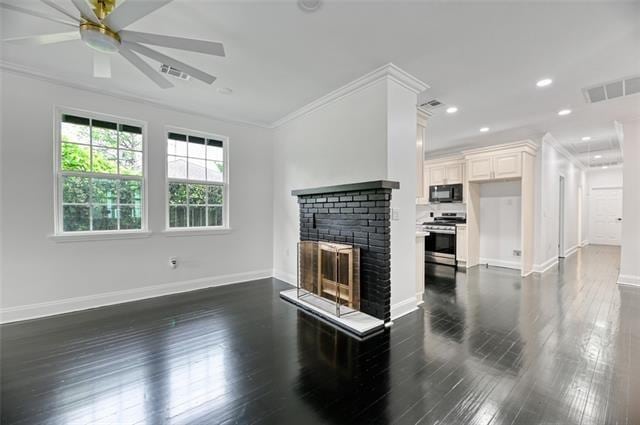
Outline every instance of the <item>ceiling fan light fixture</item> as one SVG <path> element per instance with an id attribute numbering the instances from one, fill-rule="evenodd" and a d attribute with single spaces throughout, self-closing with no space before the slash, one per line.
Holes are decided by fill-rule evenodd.
<path id="1" fill-rule="evenodd" d="M 121 41 L 119 35 L 106 27 L 91 23 L 92 22 L 85 22 L 80 25 L 80 32 L 81 38 L 85 44 L 97 51 L 104 53 L 116 53 L 120 50 Z"/>

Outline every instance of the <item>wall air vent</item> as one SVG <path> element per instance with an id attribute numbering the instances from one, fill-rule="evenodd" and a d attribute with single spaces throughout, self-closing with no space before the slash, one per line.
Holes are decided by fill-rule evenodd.
<path id="1" fill-rule="evenodd" d="M 632 77 L 624 78 L 614 81 L 604 83 L 589 87 L 584 88 L 583 91 L 587 103 L 595 103 L 620 97 L 632 95 L 640 92 L 640 76 L 634 76 Z"/>
<path id="2" fill-rule="evenodd" d="M 160 65 L 160 72 L 178 79 L 186 81 L 190 79 L 190 75 L 180 70 L 165 64 Z"/>

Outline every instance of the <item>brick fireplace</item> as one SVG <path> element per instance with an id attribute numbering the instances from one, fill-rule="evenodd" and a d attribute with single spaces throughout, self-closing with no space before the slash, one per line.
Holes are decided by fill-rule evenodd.
<path id="1" fill-rule="evenodd" d="M 391 251 L 390 236 L 391 200 L 392 190 L 400 188 L 398 182 L 381 180 L 374 181 L 291 191 L 293 195 L 298 197 L 300 224 L 300 241 L 322 241 L 353 245 L 360 248 L 360 311 L 385 322 L 390 321 L 390 303 L 391 293 L 390 270 L 390 255 Z"/>

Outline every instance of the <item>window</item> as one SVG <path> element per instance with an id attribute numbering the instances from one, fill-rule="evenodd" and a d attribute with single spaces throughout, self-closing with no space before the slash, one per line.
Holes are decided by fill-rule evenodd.
<path id="1" fill-rule="evenodd" d="M 219 136 L 197 134 L 190 132 L 177 131 L 168 133 L 167 142 L 168 209 L 168 225 L 169 229 L 182 228 L 195 228 L 228 227 L 226 203 L 227 196 L 226 151 L 227 138 Z"/>
<path id="2" fill-rule="evenodd" d="M 58 216 L 56 222 L 56 233 L 138 231 L 146 228 L 144 217 L 144 138 L 143 125 L 130 122 L 124 123 L 111 119 L 105 120 L 79 113 L 67 114 L 58 112 L 56 150 L 57 191 L 56 195 Z"/>

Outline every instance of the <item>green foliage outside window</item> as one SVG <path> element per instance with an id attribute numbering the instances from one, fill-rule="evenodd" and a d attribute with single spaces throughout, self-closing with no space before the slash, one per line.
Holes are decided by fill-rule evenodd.
<path id="1" fill-rule="evenodd" d="M 61 171 L 89 173 L 85 176 L 62 175 L 62 205 L 63 231 L 72 231 L 141 229 L 142 197 L 142 181 L 137 179 L 121 179 L 116 174 L 142 176 L 142 135 L 140 129 L 106 122 L 94 121 L 95 126 L 90 126 L 88 119 L 65 116 L 61 125 L 61 138 L 60 161 Z M 92 176 L 91 173 L 114 174 L 113 178 Z"/>

